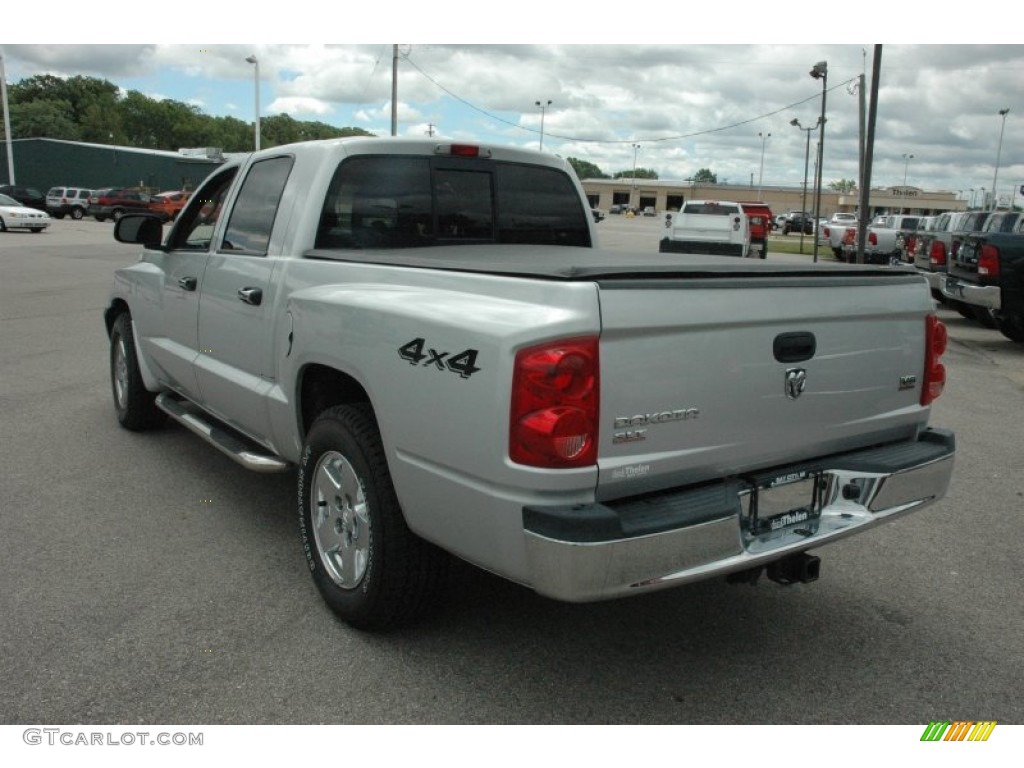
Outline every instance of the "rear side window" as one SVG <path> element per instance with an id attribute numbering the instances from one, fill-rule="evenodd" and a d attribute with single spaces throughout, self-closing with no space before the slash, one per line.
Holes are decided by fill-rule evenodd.
<path id="1" fill-rule="evenodd" d="M 387 249 L 470 243 L 510 243 L 590 245 L 588 213 L 568 175 L 555 169 L 475 160 L 459 161 L 451 158 L 358 156 L 344 160 L 335 172 L 322 209 L 315 248 Z"/>
<path id="2" fill-rule="evenodd" d="M 283 156 L 254 163 L 248 171 L 232 210 L 222 244 L 222 250 L 240 251 L 255 255 L 266 255 L 279 203 L 293 164 L 293 157 Z"/>

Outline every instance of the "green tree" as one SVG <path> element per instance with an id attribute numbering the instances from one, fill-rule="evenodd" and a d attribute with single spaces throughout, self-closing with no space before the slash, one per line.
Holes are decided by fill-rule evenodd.
<path id="1" fill-rule="evenodd" d="M 253 149 L 253 125 L 235 118 L 215 118 L 202 113 L 197 107 L 171 99 L 157 100 L 134 90 L 122 95 L 117 85 L 105 80 L 81 76 L 64 79 L 51 75 L 37 75 L 10 86 L 12 132 L 15 137 L 41 137 L 124 145 L 174 151 L 183 147 L 219 147 L 228 152 L 243 152 Z M 350 136 L 373 136 L 369 132 L 357 127 L 335 127 L 319 121 L 299 121 L 287 115 L 277 115 L 261 120 L 262 145 L 268 147 L 292 142 Z"/>
<path id="2" fill-rule="evenodd" d="M 841 180 L 830 182 L 828 186 L 832 190 L 840 193 L 847 194 L 856 190 L 857 184 L 854 180 L 844 179 L 839 179 Z"/>
<path id="3" fill-rule="evenodd" d="M 78 140 L 80 136 L 78 126 L 69 116 L 70 108 L 66 101 L 36 101 L 10 105 L 11 132 L 13 138 L 33 138 L 37 137 L 70 140 Z"/>
<path id="4" fill-rule="evenodd" d="M 696 183 L 705 183 L 718 184 L 717 175 L 710 170 L 711 169 L 703 168 L 694 173 L 692 180 Z"/>
<path id="5" fill-rule="evenodd" d="M 636 168 L 634 173 L 633 169 L 616 172 L 613 176 L 613 178 L 627 178 L 650 179 L 658 179 L 659 177 L 658 173 L 653 169 L 641 168 Z"/>
<path id="6" fill-rule="evenodd" d="M 579 179 L 605 179 L 610 178 L 598 166 L 588 161 L 578 159 L 570 156 L 567 161 L 573 168 L 576 174 Z"/>

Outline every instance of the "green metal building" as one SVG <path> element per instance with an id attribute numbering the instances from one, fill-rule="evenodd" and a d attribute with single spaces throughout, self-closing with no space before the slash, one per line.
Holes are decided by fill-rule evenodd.
<path id="1" fill-rule="evenodd" d="M 142 149 L 41 138 L 13 139 L 12 146 L 16 181 L 18 185 L 34 187 L 44 192 L 54 186 L 69 186 L 96 189 L 107 187 L 140 187 L 155 191 L 194 189 L 224 158 L 216 149 L 186 150 L 189 153 Z M 0 152 L 0 184 L 10 183 L 6 149 Z"/>

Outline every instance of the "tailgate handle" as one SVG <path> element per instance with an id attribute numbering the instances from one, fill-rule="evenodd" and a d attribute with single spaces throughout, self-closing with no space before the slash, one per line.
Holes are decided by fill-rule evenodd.
<path id="1" fill-rule="evenodd" d="M 782 363 L 794 363 L 801 362 L 811 359 L 816 351 L 816 339 L 813 333 L 807 332 L 791 332 L 780 334 L 774 339 L 773 348 L 773 353 L 776 360 Z"/>

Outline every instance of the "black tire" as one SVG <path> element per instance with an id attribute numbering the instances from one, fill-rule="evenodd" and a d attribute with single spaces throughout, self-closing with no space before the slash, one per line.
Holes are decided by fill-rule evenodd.
<path id="1" fill-rule="evenodd" d="M 6 232 L 7 228 L 4 221 L 2 217 L 0 217 L 0 232 Z"/>
<path id="2" fill-rule="evenodd" d="M 55 213 L 51 214 L 52 217 L 58 220 L 62 220 L 64 218 L 64 214 L 62 213 Z"/>
<path id="3" fill-rule="evenodd" d="M 992 329 L 996 329 L 998 325 L 997 319 L 990 308 L 976 306 L 971 308 L 972 312 L 971 317 L 986 328 Z"/>
<path id="4" fill-rule="evenodd" d="M 341 619 L 358 630 L 385 630 L 413 622 L 434 605 L 447 578 L 449 556 L 409 531 L 395 493 L 375 418 L 367 405 L 345 405 L 329 408 L 316 419 L 307 436 L 298 473 L 298 493 L 300 538 L 314 583 L 328 606 Z"/>
<path id="5" fill-rule="evenodd" d="M 953 308 L 965 319 L 974 320 L 976 319 L 975 308 L 971 305 L 957 301 L 955 302 L 951 302 Z"/>
<path id="6" fill-rule="evenodd" d="M 80 220 L 84 217 L 84 213 L 82 209 L 78 207 L 72 209 L 71 215 L 72 219 L 76 220 Z"/>
<path id="7" fill-rule="evenodd" d="M 165 422 L 166 416 L 155 404 L 155 394 L 146 390 L 139 369 L 130 314 L 124 312 L 118 316 L 113 325 L 110 336 L 110 366 L 112 393 L 118 420 L 122 427 L 134 431 L 143 431 L 157 428 Z"/>
<path id="8" fill-rule="evenodd" d="M 999 331 L 1007 338 L 1018 343 L 1024 343 L 1024 314 L 1018 313 L 1001 313 L 996 319 Z"/>

